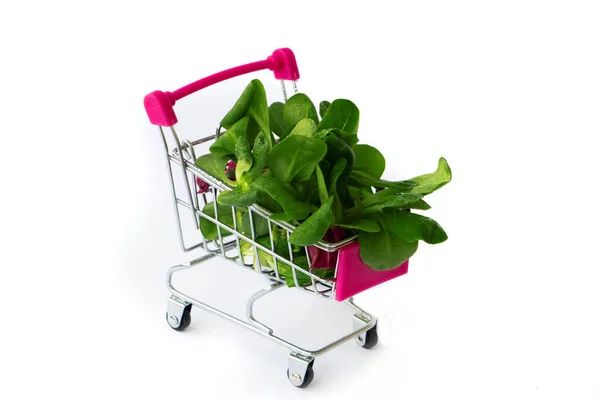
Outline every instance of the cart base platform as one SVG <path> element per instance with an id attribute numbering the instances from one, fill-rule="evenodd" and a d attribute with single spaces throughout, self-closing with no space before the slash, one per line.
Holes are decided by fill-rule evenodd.
<path id="1" fill-rule="evenodd" d="M 167 278 L 167 284 L 171 294 L 168 300 L 166 318 L 169 326 L 175 330 L 182 331 L 191 324 L 191 308 L 194 306 L 212 313 L 225 319 L 245 327 L 290 349 L 289 362 L 287 374 L 288 378 L 293 385 L 302 388 L 308 386 L 314 377 L 313 367 L 315 358 L 340 345 L 354 339 L 360 346 L 368 349 L 374 347 L 377 343 L 376 319 L 354 303 L 352 297 L 343 302 L 354 310 L 353 321 L 353 331 L 322 347 L 314 350 L 302 348 L 274 334 L 273 329 L 256 319 L 253 312 L 254 303 L 259 299 L 285 286 L 282 282 L 275 282 L 252 295 L 248 299 L 246 307 L 246 314 L 247 320 L 243 320 L 183 293 L 174 287 L 172 279 L 174 273 L 197 266 L 213 258 L 217 254 L 211 253 L 198 258 L 188 263 L 171 267 L 168 271 Z"/>

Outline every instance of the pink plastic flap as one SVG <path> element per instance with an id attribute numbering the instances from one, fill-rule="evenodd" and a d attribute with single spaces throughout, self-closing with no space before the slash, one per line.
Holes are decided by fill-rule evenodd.
<path id="1" fill-rule="evenodd" d="M 336 293 L 335 300 L 342 301 L 356 294 L 389 280 L 407 273 L 408 269 L 408 260 L 398 267 L 391 270 L 383 271 L 374 271 L 362 262 L 359 253 L 359 243 L 353 243 L 340 249 L 337 274 Z"/>

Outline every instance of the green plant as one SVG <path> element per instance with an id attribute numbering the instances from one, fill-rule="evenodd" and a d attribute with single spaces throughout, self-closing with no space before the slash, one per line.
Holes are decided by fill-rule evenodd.
<path id="1" fill-rule="evenodd" d="M 422 198 L 451 181 L 451 171 L 445 159 L 440 157 L 436 171 L 407 180 L 393 181 L 381 179 L 387 162 L 379 150 L 366 144 L 358 144 L 359 110 L 353 102 L 343 99 L 319 103 L 320 120 L 315 106 L 305 93 L 296 94 L 284 104 L 276 102 L 268 106 L 264 88 L 260 81 L 254 79 L 220 123 L 227 131 L 210 148 L 210 153 L 197 158 L 196 165 L 230 186 L 233 190 L 224 192 L 217 199 L 218 207 L 237 206 L 240 211 L 253 204 L 258 204 L 274 212 L 273 219 L 287 221 L 297 226 L 288 239 L 291 244 L 296 245 L 297 257 L 305 257 L 300 246 L 311 246 L 324 238 L 332 228 L 358 234 L 361 259 L 374 270 L 388 270 L 399 266 L 416 252 L 419 240 L 431 244 L 441 243 L 448 237 L 438 222 L 412 211 L 431 208 Z M 289 258 L 287 239 L 283 236 L 274 234 L 276 253 Z M 231 160 L 235 162 L 235 181 L 228 179 L 224 173 L 226 164 Z M 205 220 L 200 229 L 209 238 L 215 235 L 214 225 Z M 259 251 L 262 264 L 275 268 L 273 258 Z M 261 225 L 261 235 L 269 235 L 267 224 L 254 221 L 256 226 Z M 233 227 L 232 211 L 223 211 L 229 214 L 223 222 Z M 289 279 L 290 274 L 281 264 L 278 271 Z M 320 269 L 319 265 L 306 265 L 306 269 Z M 214 203 L 211 210 L 214 216 Z"/>

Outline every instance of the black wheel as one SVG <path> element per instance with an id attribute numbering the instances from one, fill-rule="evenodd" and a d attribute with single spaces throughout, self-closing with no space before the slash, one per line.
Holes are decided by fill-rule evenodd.
<path id="1" fill-rule="evenodd" d="M 287 373 L 288 378 L 292 383 L 295 386 L 299 388 L 304 388 L 306 387 L 313 381 L 314 377 L 314 372 L 312 366 L 312 362 L 308 367 L 306 373 L 302 382 L 300 385 L 296 385 L 290 376 L 290 373 L 288 368 Z"/>
<path id="2" fill-rule="evenodd" d="M 366 349 L 370 349 L 376 346 L 378 342 L 377 326 L 375 325 L 374 327 L 368 330 L 365 334 L 365 336 L 362 342 L 359 339 L 359 343 L 362 347 Z"/>
<path id="3" fill-rule="evenodd" d="M 186 329 L 191 323 L 191 308 L 192 308 L 191 304 L 184 308 L 184 311 L 180 322 L 178 327 L 173 327 L 169 322 L 169 315 L 167 311 L 166 316 L 167 322 L 171 328 L 177 331 L 182 331 Z"/>

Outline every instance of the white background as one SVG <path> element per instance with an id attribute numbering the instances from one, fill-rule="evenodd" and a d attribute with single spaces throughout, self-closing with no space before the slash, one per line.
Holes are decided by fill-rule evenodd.
<path id="1" fill-rule="evenodd" d="M 0 351 L 0 397 L 7 399 L 256 398 L 551 399 L 600 399 L 600 277 L 598 255 L 599 194 L 596 138 L 600 133 L 600 9 L 594 1 L 260 2 L 99 1 L 5 2 L 0 7 L 0 113 L 4 136 L 0 171 L 4 190 L 1 198 L 2 268 Z M 379 317 L 380 345 L 369 352 L 349 343 L 316 360 L 314 383 L 304 391 L 292 387 L 286 379 L 287 350 L 196 309 L 189 332 L 173 332 L 164 321 L 167 293 L 163 280 L 167 267 L 194 257 L 179 251 L 159 138 L 143 111 L 142 96 L 155 89 L 172 90 L 216 71 L 264 58 L 280 46 L 294 49 L 301 73 L 299 88 L 315 99 L 351 98 L 361 109 L 360 140 L 381 148 L 389 163 L 384 177 L 398 180 L 434 170 L 439 156 L 447 157 L 455 180 L 430 198 L 430 215 L 443 225 L 451 238 L 444 244 L 420 247 L 407 275 L 355 297 L 357 302 Z M 277 299 L 278 314 L 263 312 L 299 338 L 318 338 L 347 322 L 335 304 L 317 302 L 289 290 Z M 248 81 L 246 76 L 210 89 L 176 105 L 183 137 L 194 138 L 211 133 Z M 185 281 L 203 296 L 243 309 L 243 297 L 266 281 L 219 261 Z M 255 75 L 265 82 L 270 102 L 280 99 L 277 83 L 265 72 Z M 301 314 L 324 312 L 315 325 L 299 321 Z"/>

